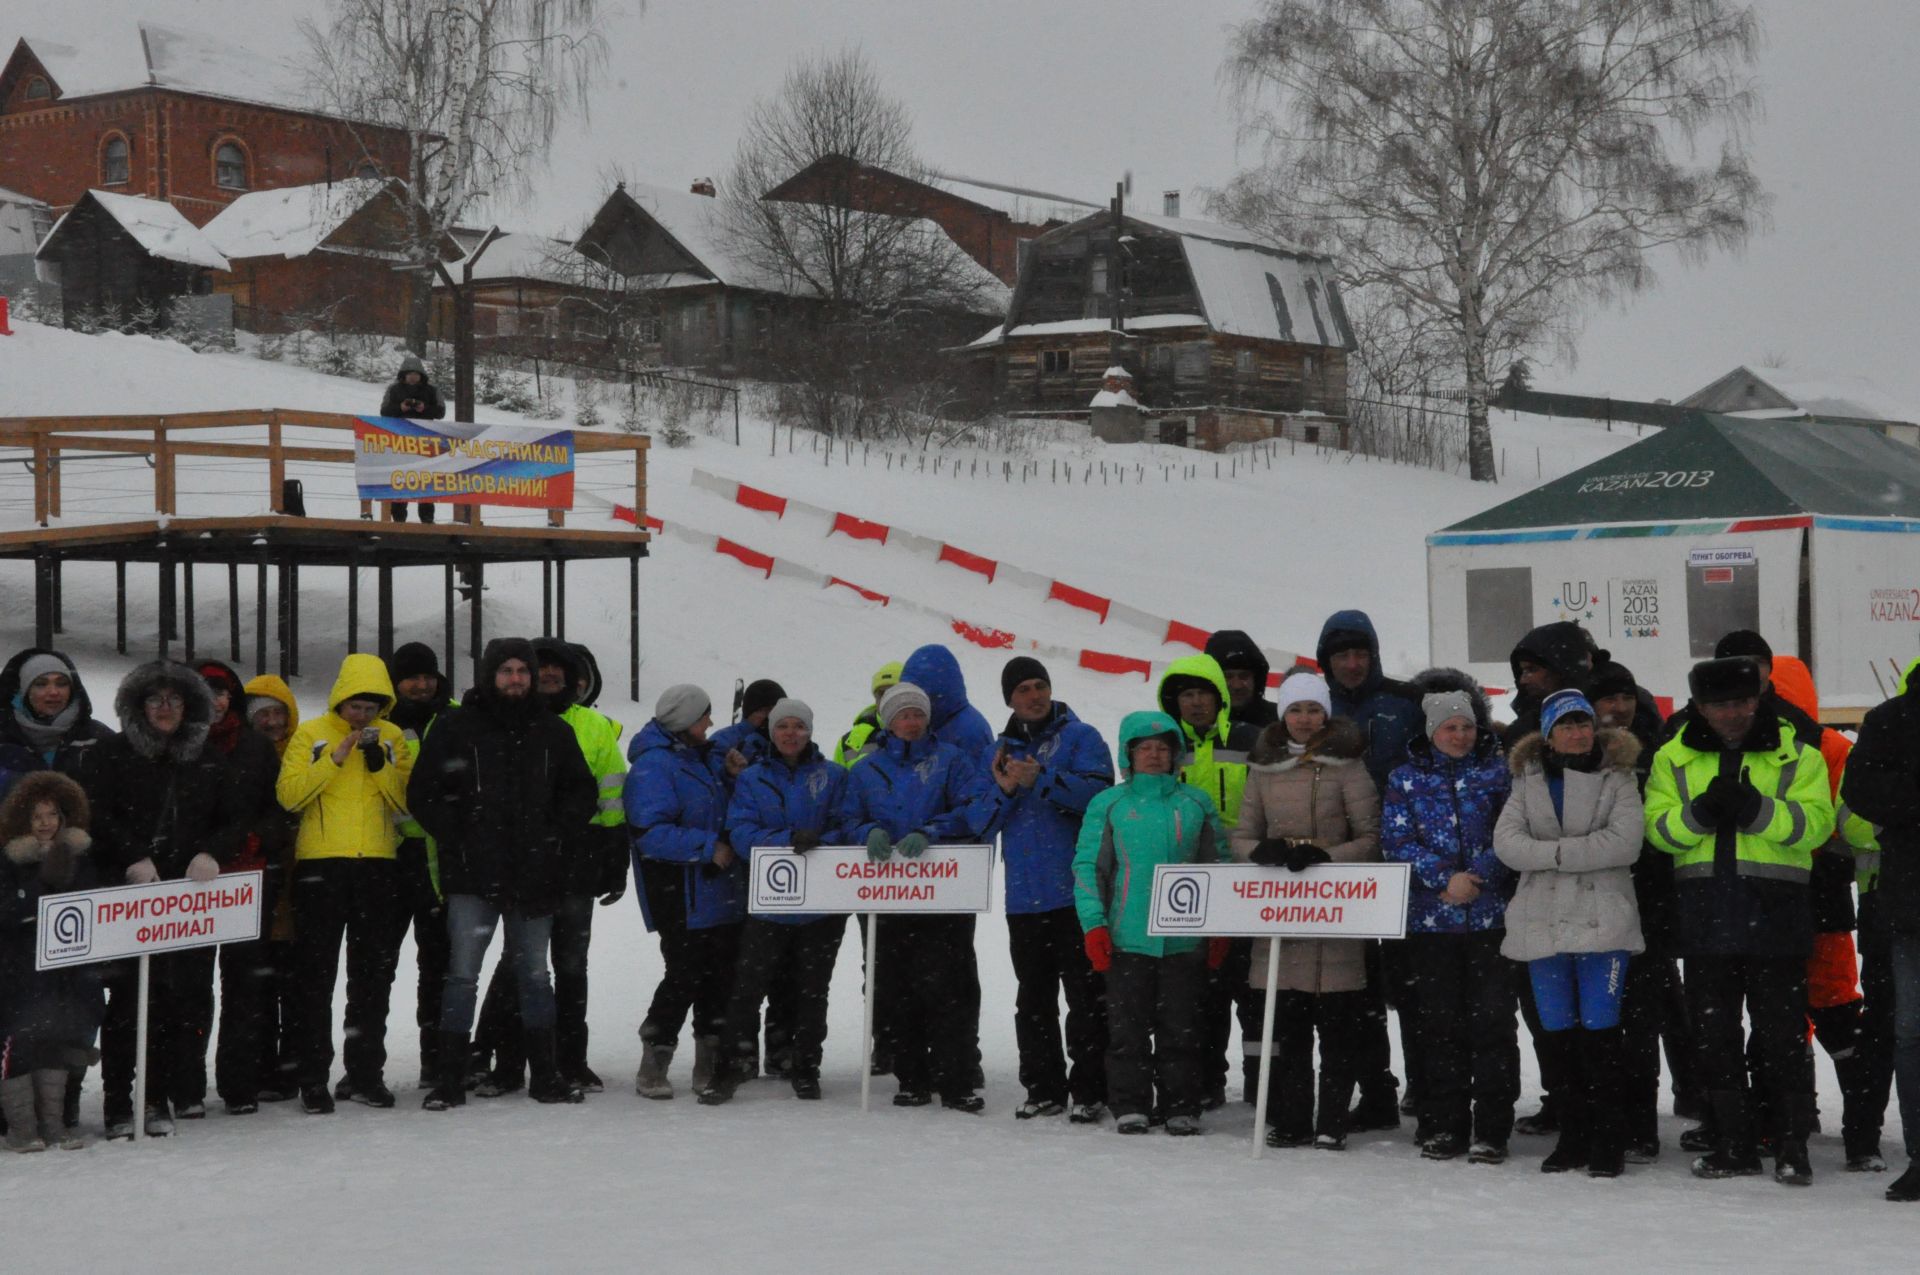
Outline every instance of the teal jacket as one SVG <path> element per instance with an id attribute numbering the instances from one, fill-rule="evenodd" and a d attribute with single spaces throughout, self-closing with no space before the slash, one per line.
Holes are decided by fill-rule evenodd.
<path id="1" fill-rule="evenodd" d="M 1214 802 L 1206 792 L 1169 775 L 1137 775 L 1131 772 L 1131 746 L 1140 740 L 1161 734 L 1176 742 L 1181 736 L 1172 718 L 1161 712 L 1135 712 L 1124 718 L 1119 735 L 1123 782 L 1096 795 L 1088 805 L 1077 841 L 1073 865 L 1076 910 L 1084 932 L 1108 926 L 1115 950 L 1157 958 L 1196 951 L 1201 941 L 1196 938 L 1152 936 L 1148 933 L 1154 870 L 1161 863 L 1209 863 L 1230 860 L 1228 840 Z"/>

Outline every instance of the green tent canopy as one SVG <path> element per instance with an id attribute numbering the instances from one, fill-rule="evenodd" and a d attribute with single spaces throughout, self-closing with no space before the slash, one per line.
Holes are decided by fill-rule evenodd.
<path id="1" fill-rule="evenodd" d="M 1749 419 L 1699 413 L 1695 422 L 1666 428 L 1605 458 L 1433 534 L 1428 543 L 1446 544 L 1451 533 L 1762 518 L 1815 514 L 1852 517 L 1920 519 L 1920 450 L 1889 438 L 1872 428 L 1817 418 Z"/>

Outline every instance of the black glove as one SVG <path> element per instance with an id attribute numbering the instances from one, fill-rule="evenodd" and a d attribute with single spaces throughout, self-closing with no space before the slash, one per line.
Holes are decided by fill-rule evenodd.
<path id="1" fill-rule="evenodd" d="M 600 871 L 597 883 L 601 906 L 611 906 L 622 898 L 626 890 L 631 860 L 629 830 L 625 825 L 597 827 L 597 846 L 599 854 Z"/>
<path id="2" fill-rule="evenodd" d="M 1762 806 L 1762 795 L 1743 771 L 1738 784 L 1731 787 L 1729 810 L 1735 825 L 1742 827 L 1748 826 L 1757 818 Z"/>
<path id="3" fill-rule="evenodd" d="M 1259 841 L 1249 855 L 1249 860 L 1254 864 L 1271 867 L 1278 867 L 1287 864 L 1289 855 L 1289 841 L 1283 838 L 1270 838 Z"/>
<path id="4" fill-rule="evenodd" d="M 1294 841 L 1289 848 L 1285 861 L 1288 871 L 1298 873 L 1311 866 L 1332 861 L 1329 852 L 1308 841 Z"/>
<path id="5" fill-rule="evenodd" d="M 793 850 L 803 854 L 821 844 L 820 834 L 816 831 L 797 829 L 792 831 L 790 839 Z"/>
<path id="6" fill-rule="evenodd" d="M 376 739 L 371 741 L 362 742 L 359 746 L 364 756 L 366 768 L 369 773 L 376 773 L 383 768 L 386 760 L 385 752 L 380 742 Z"/>
<path id="7" fill-rule="evenodd" d="M 1737 785 L 1723 776 L 1716 776 L 1708 785 L 1705 791 L 1692 802 L 1692 813 L 1695 820 L 1709 829 L 1716 829 L 1726 823 L 1737 796 Z"/>

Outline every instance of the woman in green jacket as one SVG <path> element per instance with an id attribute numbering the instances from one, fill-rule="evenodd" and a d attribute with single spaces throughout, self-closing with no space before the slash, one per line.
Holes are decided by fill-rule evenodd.
<path id="1" fill-rule="evenodd" d="M 1149 935 L 1154 868 L 1163 863 L 1211 863 L 1228 859 L 1227 839 L 1210 795 L 1173 776 L 1182 738 L 1172 718 L 1161 712 L 1132 712 L 1119 730 L 1124 782 L 1097 795 L 1089 805 L 1080 832 L 1073 864 L 1076 904 L 1091 964 L 1106 976 L 1109 1039 L 1105 1057 L 1109 1100 L 1121 1134 L 1147 1133 L 1157 1072 L 1169 1135 L 1197 1135 L 1203 1087 L 1199 1049 L 1199 1015 L 1208 966 L 1217 966 L 1228 948 L 1226 939 L 1209 940 L 1203 955 L 1200 939 Z"/>

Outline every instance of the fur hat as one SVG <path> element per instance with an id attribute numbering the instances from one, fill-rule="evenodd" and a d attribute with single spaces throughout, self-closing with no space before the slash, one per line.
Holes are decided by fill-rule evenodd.
<path id="1" fill-rule="evenodd" d="M 1694 702 L 1703 704 L 1757 698 L 1761 692 L 1761 678 L 1758 665 L 1749 657 L 1741 655 L 1703 661 L 1695 665 L 1688 675 L 1689 690 Z"/>
<path id="2" fill-rule="evenodd" d="M 43 801 L 53 801 L 59 809 L 66 828 L 83 832 L 90 827 L 90 806 L 83 790 L 75 780 L 57 771 L 33 771 L 22 776 L 8 792 L 4 802 L 0 802 L 0 843 L 9 843 L 20 837 L 30 835 L 31 819 L 34 807 Z"/>
<path id="3" fill-rule="evenodd" d="M 165 755 L 178 763 L 197 760 L 212 728 L 213 695 L 206 681 L 190 667 L 173 660 L 157 660 L 136 667 L 124 678 L 115 694 L 115 711 L 128 742 L 139 755 L 151 760 Z M 161 737 L 146 720 L 145 701 L 150 694 L 169 689 L 177 691 L 185 701 L 182 724 L 171 736 Z"/>
<path id="4" fill-rule="evenodd" d="M 663 691 L 656 703 L 654 716 L 664 730 L 671 734 L 677 735 L 687 730 L 710 712 L 711 699 L 704 690 L 691 684 L 676 684 Z"/>
<path id="5" fill-rule="evenodd" d="M 1772 663 L 1775 655 L 1768 642 L 1758 632 L 1747 629 L 1737 629 L 1723 635 L 1716 644 L 1713 657 L 1720 659 L 1743 656 Z"/>
<path id="6" fill-rule="evenodd" d="M 910 682 L 903 681 L 895 684 L 884 693 L 878 703 L 876 711 L 882 729 L 889 729 L 896 715 L 905 708 L 914 707 L 931 717 L 931 699 L 921 688 Z"/>

